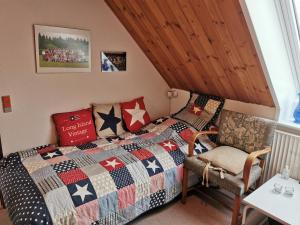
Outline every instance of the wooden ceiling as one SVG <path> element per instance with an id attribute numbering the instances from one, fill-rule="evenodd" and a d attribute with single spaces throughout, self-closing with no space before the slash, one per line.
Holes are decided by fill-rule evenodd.
<path id="1" fill-rule="evenodd" d="M 272 98 L 258 58 L 244 17 L 238 0 L 105 0 L 109 6 L 170 86 L 170 87 L 196 91 L 225 97 L 230 99 L 270 106 L 274 106 Z"/>

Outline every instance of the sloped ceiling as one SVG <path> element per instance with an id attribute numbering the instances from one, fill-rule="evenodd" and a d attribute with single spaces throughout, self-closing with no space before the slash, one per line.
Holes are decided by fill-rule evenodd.
<path id="1" fill-rule="evenodd" d="M 274 106 L 272 98 L 258 58 L 244 17 L 238 0 L 105 0 L 109 6 L 167 82 L 171 88 L 178 88 L 216 95 L 231 99 L 270 106 Z"/>

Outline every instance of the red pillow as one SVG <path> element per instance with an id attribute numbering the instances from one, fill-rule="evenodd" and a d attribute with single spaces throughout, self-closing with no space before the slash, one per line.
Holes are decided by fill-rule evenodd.
<path id="1" fill-rule="evenodd" d="M 132 132 L 136 132 L 138 131 L 144 126 L 151 122 L 150 117 L 145 107 L 144 100 L 143 102 L 144 97 L 140 97 L 131 101 L 122 103 L 120 104 L 121 106 L 122 116 L 128 130 Z"/>
<path id="2" fill-rule="evenodd" d="M 55 125 L 58 137 L 60 142 L 60 146 L 68 146 L 81 145 L 96 140 L 96 134 L 91 109 L 84 109 L 77 111 L 71 112 L 59 113 L 52 115 Z"/>

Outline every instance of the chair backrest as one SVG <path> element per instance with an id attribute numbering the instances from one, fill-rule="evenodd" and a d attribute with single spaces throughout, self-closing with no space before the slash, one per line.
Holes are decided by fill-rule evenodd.
<path id="1" fill-rule="evenodd" d="M 231 146 L 242 150 L 248 153 L 258 150 L 262 149 L 266 146 L 271 146 L 276 125 L 275 121 L 240 113 L 227 110 L 223 110 L 221 115 L 218 138 L 217 137 L 218 144 Z"/>

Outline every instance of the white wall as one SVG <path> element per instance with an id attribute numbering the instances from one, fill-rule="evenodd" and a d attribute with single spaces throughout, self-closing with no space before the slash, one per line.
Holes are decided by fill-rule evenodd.
<path id="1" fill-rule="evenodd" d="M 297 101 L 297 89 L 293 77 L 293 68 L 290 63 L 289 53 L 286 46 L 284 32 L 281 26 L 280 19 L 275 3 L 275 0 L 240 0 L 247 21 L 253 36 L 262 64 L 266 66 L 265 76 L 271 80 L 280 108 L 280 114 L 279 121 L 293 121 L 292 114 Z"/>
<path id="2" fill-rule="evenodd" d="M 119 102 L 143 95 L 145 96 L 145 102 L 152 119 L 169 113 L 169 101 L 166 94 L 169 87 L 140 49 L 103 0 L 54 0 L 50 1 L 40 0 L 0 0 L 0 96 L 11 95 L 13 113 L 4 113 L 0 109 L 0 133 L 5 154 L 19 150 L 43 144 L 52 143 L 56 141 L 52 122 L 50 116 L 54 113 L 75 110 L 89 106 L 91 102 L 102 103 Z M 91 30 L 92 50 L 92 72 L 75 74 L 36 74 L 35 69 L 33 24 L 50 25 Z M 101 50 L 122 50 L 127 51 L 127 72 L 117 73 L 100 73 L 99 56 Z"/>
<path id="3" fill-rule="evenodd" d="M 270 107 L 266 106 L 242 102 L 228 99 L 225 100 L 224 109 L 225 109 L 238 112 L 257 116 L 274 120 L 276 116 L 276 110 L 274 107 Z M 171 114 L 178 112 L 179 110 L 185 106 L 189 99 L 190 95 L 191 94 L 187 91 L 182 90 L 178 89 L 173 89 L 178 92 L 178 96 L 174 98 L 171 98 Z"/>

